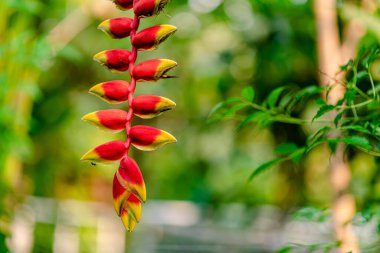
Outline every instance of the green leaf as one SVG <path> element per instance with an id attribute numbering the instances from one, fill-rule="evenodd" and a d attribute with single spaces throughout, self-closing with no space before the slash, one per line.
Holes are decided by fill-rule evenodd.
<path id="1" fill-rule="evenodd" d="M 232 116 L 237 112 L 240 110 L 241 110 L 247 107 L 248 105 L 245 103 L 241 103 L 234 105 L 226 110 L 226 111 L 223 115 L 224 117 L 228 117 Z"/>
<path id="2" fill-rule="evenodd" d="M 304 97 L 315 95 L 320 93 L 324 91 L 325 89 L 324 87 L 314 86 L 309 86 L 307 87 L 302 89 L 296 93 L 296 99 L 300 99 Z"/>
<path id="3" fill-rule="evenodd" d="M 361 147 L 365 149 L 371 149 L 372 147 L 368 139 L 364 137 L 360 136 L 356 136 L 355 135 L 351 136 L 348 136 L 343 138 L 328 140 L 333 143 L 337 143 L 342 142 L 348 145 L 351 145 Z"/>
<path id="4" fill-rule="evenodd" d="M 280 162 L 284 161 L 284 158 L 278 158 L 271 160 L 265 163 L 254 169 L 254 170 L 251 175 L 250 174 L 249 181 L 250 181 L 255 177 L 266 170 L 277 164 L 282 163 Z"/>
<path id="5" fill-rule="evenodd" d="M 249 115 L 239 124 L 238 129 L 241 129 L 250 123 L 255 121 L 259 121 L 265 118 L 271 117 L 265 113 L 260 111 L 256 111 Z"/>
<path id="6" fill-rule="evenodd" d="M 335 106 L 333 105 L 325 105 L 321 107 L 320 107 L 317 113 L 312 120 L 313 122 L 316 119 L 320 118 L 322 116 L 328 112 L 329 112 L 335 109 Z"/>
<path id="7" fill-rule="evenodd" d="M 253 101 L 255 96 L 255 92 L 253 88 L 251 87 L 245 87 L 242 91 L 241 93 L 242 97 L 251 102 Z"/>
<path id="8" fill-rule="evenodd" d="M 350 130 L 363 133 L 367 134 L 371 134 L 371 132 L 369 130 L 362 126 L 358 125 L 347 125 L 349 126 L 345 126 L 339 127 L 339 130 Z"/>
<path id="9" fill-rule="evenodd" d="M 307 141 L 307 145 L 310 146 L 317 142 L 318 141 L 325 137 L 326 134 L 332 130 L 331 127 L 327 126 L 325 126 L 319 129 L 313 134 L 308 137 Z"/>
<path id="10" fill-rule="evenodd" d="M 345 112 L 344 110 L 340 112 L 339 112 L 335 118 L 334 119 L 334 124 L 337 128 Z"/>
<path id="11" fill-rule="evenodd" d="M 218 112 L 227 105 L 233 103 L 242 101 L 241 100 L 240 98 L 232 97 L 234 98 L 230 98 L 215 105 L 211 110 L 208 116 L 208 120 L 209 119 L 215 114 Z"/>
<path id="12" fill-rule="evenodd" d="M 277 88 L 270 93 L 266 100 L 266 101 L 270 108 L 273 108 L 278 100 L 280 96 L 285 89 L 287 87 L 280 87 L 278 88 Z"/>
<path id="13" fill-rule="evenodd" d="M 319 98 L 315 99 L 315 101 L 316 105 L 321 106 L 327 105 L 324 99 L 320 98 Z"/>
<path id="14" fill-rule="evenodd" d="M 275 152 L 279 154 L 284 155 L 289 154 L 295 152 L 298 148 L 298 146 L 296 144 L 292 143 L 285 143 L 280 145 L 275 148 Z"/>

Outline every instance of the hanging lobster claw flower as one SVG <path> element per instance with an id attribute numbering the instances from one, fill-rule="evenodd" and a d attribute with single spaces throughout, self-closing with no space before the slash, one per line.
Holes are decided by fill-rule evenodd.
<path id="1" fill-rule="evenodd" d="M 158 116 L 164 112 L 172 109 L 176 106 L 175 102 L 163 97 L 150 95 L 142 95 L 134 98 L 132 104 L 133 111 L 135 115 L 139 117 L 144 119 L 148 119 L 153 118 Z"/>
<path id="2" fill-rule="evenodd" d="M 163 78 L 172 78 L 172 76 L 170 76 L 166 75 L 167 72 L 177 66 L 177 63 L 174 61 L 166 59 L 155 59 L 151 60 L 148 60 L 140 63 L 133 68 L 133 76 L 136 80 L 140 82 L 144 81 L 149 82 L 153 82 Z"/>
<path id="3" fill-rule="evenodd" d="M 142 202 L 146 202 L 146 189 L 143 177 L 141 172 L 137 164 L 132 158 L 128 157 L 127 157 L 122 160 L 118 169 L 116 173 L 116 176 L 120 184 L 130 192 L 137 196 Z"/>
<path id="4" fill-rule="evenodd" d="M 133 7 L 135 15 L 141 18 L 154 16 L 159 14 L 165 7 L 168 4 L 169 0 L 134 0 Z"/>
<path id="5" fill-rule="evenodd" d="M 167 39 L 170 35 L 174 34 L 177 30 L 178 29 L 174 26 L 170 25 L 157 25 L 159 26 L 155 26 L 148 28 L 147 28 L 139 32 L 133 39 L 132 43 L 139 51 L 152 50 L 157 49 L 159 45 Z"/>
<path id="6" fill-rule="evenodd" d="M 122 186 L 117 177 L 117 174 L 115 173 L 113 181 L 113 201 L 115 209 L 115 210 L 118 216 L 120 216 L 123 208 L 127 199 L 129 198 L 131 194 L 126 188 Z"/>
<path id="7" fill-rule="evenodd" d="M 127 10 L 132 8 L 133 6 L 133 0 L 112 0 L 115 4 L 117 7 L 118 8 L 122 10 Z"/>
<path id="8" fill-rule="evenodd" d="M 86 160 L 94 162 L 103 163 L 107 164 L 108 163 L 112 163 L 121 159 L 124 155 L 126 151 L 126 147 L 124 142 L 122 141 L 113 141 L 101 145 L 89 151 L 84 155 L 82 156 L 81 160 Z"/>
<path id="9" fill-rule="evenodd" d="M 129 36 L 132 30 L 132 26 L 133 20 L 129 18 L 123 18 L 115 18 L 106 20 L 101 23 L 97 28 L 101 30 L 113 38 L 118 39 L 120 39 L 125 38 Z"/>
<path id="10" fill-rule="evenodd" d="M 127 100 L 128 100 L 129 90 L 129 83 L 125 81 L 121 80 L 114 80 L 116 81 L 104 82 L 96 85 L 92 87 L 89 91 L 91 93 L 97 96 L 108 103 L 112 104 L 121 103 Z"/>
<path id="11" fill-rule="evenodd" d="M 99 53 L 94 56 L 94 60 L 105 66 L 113 72 L 118 73 L 127 71 L 129 69 L 129 65 L 130 61 L 129 58 L 131 54 L 131 52 L 127 50 L 119 49 L 115 49 L 113 50 L 106 50 Z"/>
<path id="12" fill-rule="evenodd" d="M 125 129 L 125 125 L 127 121 L 127 117 L 128 113 L 127 112 L 123 110 L 114 109 L 111 109 L 107 110 L 103 110 L 90 113 L 81 118 L 83 120 L 103 130 L 113 132 L 119 132 Z"/>
<path id="13" fill-rule="evenodd" d="M 138 149 L 145 151 L 152 151 L 157 149 L 166 144 L 177 142 L 176 138 L 167 132 L 159 129 L 147 126 L 138 125 L 131 128 L 129 137 L 131 140 L 131 144 Z"/>

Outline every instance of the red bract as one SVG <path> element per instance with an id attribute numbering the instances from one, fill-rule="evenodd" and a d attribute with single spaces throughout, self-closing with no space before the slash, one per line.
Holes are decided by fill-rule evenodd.
<path id="1" fill-rule="evenodd" d="M 101 83 L 94 86 L 89 90 L 89 92 L 99 97 L 105 101 L 112 104 L 116 103 L 120 103 L 126 101 L 128 98 L 130 91 L 129 93 L 129 88 L 130 84 L 128 82 L 121 80 L 115 80 L 117 81 L 113 81 Z"/>
<path id="2" fill-rule="evenodd" d="M 133 0 L 112 0 L 116 5 L 119 9 L 123 10 L 127 10 L 132 8 L 133 6 Z"/>
<path id="3" fill-rule="evenodd" d="M 133 7 L 135 15 L 141 18 L 155 16 L 153 15 L 158 15 L 165 7 L 169 1 L 170 0 L 134 0 Z"/>
<path id="4" fill-rule="evenodd" d="M 115 49 L 113 50 L 106 50 L 99 53 L 94 56 L 94 60 L 105 66 L 113 72 L 119 73 L 120 72 L 124 72 L 128 70 L 129 68 L 131 51 L 120 49 Z"/>
<path id="5" fill-rule="evenodd" d="M 112 109 L 108 110 L 104 110 L 91 113 L 85 115 L 82 119 L 87 122 L 103 130 L 108 131 L 117 132 L 121 131 L 125 129 L 125 125 L 127 121 L 127 112 L 122 110 Z"/>
<path id="6" fill-rule="evenodd" d="M 148 119 L 158 116 L 164 112 L 172 109 L 177 105 L 172 101 L 163 97 L 151 95 L 143 95 L 134 97 L 137 82 L 146 81 L 150 82 L 165 78 L 171 78 L 167 75 L 168 71 L 177 66 L 176 62 L 166 59 L 154 59 L 135 64 L 138 51 L 149 50 L 154 50 L 171 35 L 176 31 L 176 27 L 169 25 L 159 25 L 142 30 L 137 34 L 141 18 L 157 15 L 165 6 L 169 0 L 111 0 L 121 9 L 126 10 L 132 8 L 135 14 L 134 19 L 124 18 L 115 18 L 104 21 L 97 27 L 115 39 L 121 39 L 129 36 L 132 46 L 131 51 L 123 49 L 106 50 L 95 55 L 94 59 L 112 71 L 117 73 L 129 71 L 131 81 L 118 80 L 100 83 L 89 89 L 91 93 L 111 104 L 120 103 L 128 101 L 128 111 L 117 109 L 101 110 L 84 115 L 83 120 L 103 130 L 117 132 L 125 130 L 126 136 L 126 141 L 114 141 L 103 144 L 91 150 L 84 155 L 80 160 L 88 160 L 92 162 L 109 163 L 120 161 L 119 167 L 114 175 L 113 184 L 113 199 L 116 212 L 121 219 L 127 231 L 133 231 L 141 216 L 141 204 L 146 201 L 146 188 L 142 174 L 137 164 L 128 154 L 131 146 L 144 151 L 152 151 L 166 144 L 176 142 L 175 137 L 165 131 L 152 127 L 140 125 L 132 126 L 133 115 L 135 115 L 144 119 Z"/>
<path id="7" fill-rule="evenodd" d="M 166 144 L 173 143 L 177 141 L 174 136 L 165 131 L 155 128 L 148 126 L 138 125 L 140 126 L 134 126 L 131 128 L 129 137 L 131 141 L 132 145 L 141 150 L 146 151 L 152 151 L 157 149 Z"/>
<path id="8" fill-rule="evenodd" d="M 129 36 L 132 30 L 132 26 L 133 20 L 129 18 L 113 18 L 115 19 L 111 19 L 103 21 L 97 28 L 103 31 L 107 34 L 116 39 L 121 39 Z"/>
<path id="9" fill-rule="evenodd" d="M 116 175 L 121 185 L 125 188 L 130 192 L 137 196 L 141 201 L 145 202 L 146 200 L 146 190 L 144 180 L 141 172 L 137 164 L 133 159 L 129 157 L 125 157 L 121 162 L 118 171 L 117 169 Z"/>
<path id="10" fill-rule="evenodd" d="M 148 82 L 152 82 L 156 81 L 160 79 L 168 78 L 172 78 L 165 73 L 177 66 L 177 63 L 174 61 L 166 59 L 152 59 L 154 60 L 150 60 L 142 62 L 135 66 L 133 70 L 133 77 L 134 77 L 136 81 L 142 82 L 144 81 Z"/>
<path id="11" fill-rule="evenodd" d="M 132 42 L 135 47 L 139 50 L 143 51 L 144 50 L 154 50 L 171 35 L 175 33 L 177 29 L 175 26 L 169 25 L 157 25 L 159 26 L 154 26 L 143 30 L 138 33 L 134 38 Z"/>
<path id="12" fill-rule="evenodd" d="M 132 103 L 132 107 L 135 115 L 140 117 L 141 118 L 148 119 L 156 117 L 160 115 L 164 112 L 172 109 L 175 108 L 176 104 L 172 101 L 166 98 L 157 96 L 147 95 L 140 95 L 142 96 L 135 97 Z"/>
<path id="13" fill-rule="evenodd" d="M 84 155 L 82 156 L 81 160 L 88 160 L 93 162 L 106 163 L 111 163 L 121 159 L 125 154 L 127 150 L 125 143 L 126 142 L 120 141 L 113 141 L 101 145 L 89 151 Z"/>

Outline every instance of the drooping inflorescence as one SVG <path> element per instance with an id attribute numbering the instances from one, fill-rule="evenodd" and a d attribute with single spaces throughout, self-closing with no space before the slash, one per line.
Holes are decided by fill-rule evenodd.
<path id="1" fill-rule="evenodd" d="M 176 27 L 169 25 L 158 25 L 137 32 L 141 19 L 159 14 L 166 5 L 169 0 L 112 0 L 120 10 L 133 9 L 134 19 L 124 17 L 110 19 L 101 23 L 98 28 L 115 39 L 121 39 L 129 37 L 132 45 L 132 50 L 116 49 L 103 51 L 95 55 L 94 59 L 114 73 L 123 73 L 129 71 L 130 77 L 130 82 L 123 80 L 117 80 L 100 83 L 91 88 L 89 92 L 111 104 L 123 103 L 128 100 L 128 111 L 113 109 L 98 111 L 87 114 L 81 119 L 103 130 L 111 132 L 126 131 L 126 140 L 113 141 L 101 145 L 87 152 L 81 159 L 97 163 L 112 163 L 120 161 L 120 165 L 114 176 L 113 185 L 113 196 L 116 213 L 120 216 L 126 229 L 131 232 L 140 219 L 141 213 L 141 203 L 146 201 L 146 189 L 142 174 L 137 164 L 128 154 L 131 145 L 138 149 L 145 151 L 152 151 L 166 144 L 176 142 L 175 137 L 165 131 L 152 127 L 141 125 L 131 126 L 132 119 L 134 115 L 144 119 L 149 119 L 158 116 L 164 112 L 172 109 L 177 105 L 172 101 L 163 97 L 151 95 L 142 95 L 134 97 L 136 82 L 154 82 L 164 78 L 168 78 L 167 72 L 178 65 L 175 61 L 164 59 L 154 59 L 135 64 L 138 51 L 147 51 L 157 49 L 160 44 L 176 31 Z"/>

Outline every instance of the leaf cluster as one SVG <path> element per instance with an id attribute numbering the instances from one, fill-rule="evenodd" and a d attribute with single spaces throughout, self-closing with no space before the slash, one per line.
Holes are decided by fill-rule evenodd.
<path id="1" fill-rule="evenodd" d="M 361 50 L 357 59 L 351 60 L 341 68 L 340 74 L 346 77 L 342 80 L 333 77 L 330 85 L 322 87 L 312 85 L 301 89 L 287 86 L 281 86 L 273 90 L 263 101 L 257 102 L 254 88 L 250 86 L 244 88 L 239 97 L 233 97 L 219 103 L 210 111 L 209 122 L 216 122 L 227 119 L 232 119 L 238 121 L 238 129 L 254 125 L 255 130 L 260 128 L 269 127 L 274 123 L 278 122 L 286 124 L 307 125 L 319 126 L 317 130 L 308 136 L 303 146 L 298 146 L 293 143 L 284 143 L 278 146 L 275 150 L 278 156 L 254 169 L 251 174 L 250 180 L 271 167 L 286 161 L 292 161 L 297 162 L 314 148 L 327 142 L 333 153 L 340 142 L 374 156 L 380 156 L 380 101 L 379 97 L 380 83 L 374 81 L 371 71 L 371 65 L 380 58 L 380 48 L 373 48 L 369 50 Z M 325 101 L 332 89 L 338 85 L 344 87 L 345 91 L 344 96 L 335 104 L 330 104 Z M 312 99 L 317 109 L 315 115 L 310 119 L 305 119 L 298 116 Z"/>

